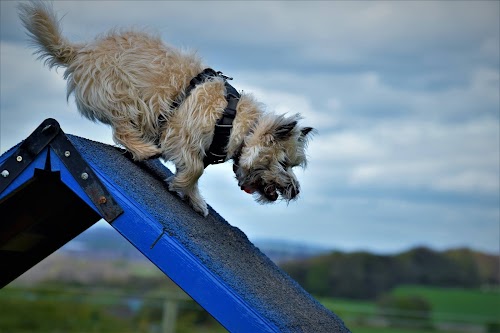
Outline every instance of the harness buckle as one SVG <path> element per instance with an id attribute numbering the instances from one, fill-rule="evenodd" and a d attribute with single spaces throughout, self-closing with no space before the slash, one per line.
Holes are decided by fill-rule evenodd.
<path id="1" fill-rule="evenodd" d="M 224 76 L 223 72 L 219 71 L 217 71 L 217 75 L 221 77 L 225 80 L 227 81 L 228 80 L 233 80 L 233 78 L 225 75 Z"/>

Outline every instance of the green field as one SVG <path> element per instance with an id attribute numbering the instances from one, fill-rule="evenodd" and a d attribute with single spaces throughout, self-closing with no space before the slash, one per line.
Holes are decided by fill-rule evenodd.
<path id="1" fill-rule="evenodd" d="M 400 286 L 391 291 L 391 295 L 400 296 L 417 296 L 426 300 L 431 306 L 431 313 L 432 323 L 437 327 L 444 324 L 457 325 L 474 325 L 478 327 L 489 328 L 491 332 L 498 332 L 490 327 L 494 324 L 500 322 L 500 290 L 459 289 L 416 286 Z M 343 299 L 319 298 L 321 303 L 341 317 L 352 331 L 358 333 L 409 333 L 440 332 L 435 330 L 389 328 L 385 327 L 381 328 L 367 327 L 377 319 L 377 305 L 375 301 L 370 301 Z"/>
<path id="2" fill-rule="evenodd" d="M 386 327 L 369 327 L 363 326 L 349 325 L 347 324 L 349 329 L 354 333 L 441 333 L 440 331 L 433 330 L 411 329 L 396 328 Z M 447 331 L 445 332 L 442 333 L 453 333 L 454 332 Z"/>
<path id="3" fill-rule="evenodd" d="M 422 297 L 429 301 L 432 306 L 433 319 L 436 321 L 461 321 L 471 323 L 484 323 L 500 320 L 500 293 L 498 290 L 494 291 L 484 291 L 476 289 L 461 289 L 414 286 L 404 286 L 394 289 L 392 293 L 396 295 L 417 295 Z"/>
<path id="4" fill-rule="evenodd" d="M 23 289 L 7 287 L 2 292 L 0 299 L 0 308 L 5 310 L 0 314 L 0 333 L 29 331 L 47 332 L 57 330 L 68 332 L 150 332 L 152 327 L 160 327 L 162 319 L 162 301 L 159 291 L 150 297 L 147 293 L 135 294 L 125 291 L 104 289 L 100 291 L 91 289 L 49 288 Z M 354 333 L 463 333 L 465 326 L 470 325 L 470 332 L 500 333 L 500 290 L 458 289 L 414 286 L 403 286 L 390 291 L 393 296 L 417 296 L 426 300 L 431 306 L 431 312 L 427 319 L 432 321 L 432 325 L 428 325 L 426 329 L 415 327 L 421 319 L 416 314 L 414 321 L 404 327 L 386 327 L 376 301 L 371 301 L 344 299 L 318 298 L 320 302 L 337 314 Z M 178 332 L 225 332 L 223 328 L 196 304 L 186 298 L 179 302 Z M 127 305 L 129 299 L 135 299 L 141 306 L 132 311 Z M 448 325 L 447 329 L 443 330 L 443 325 Z M 453 327 L 461 328 L 454 331 Z"/>

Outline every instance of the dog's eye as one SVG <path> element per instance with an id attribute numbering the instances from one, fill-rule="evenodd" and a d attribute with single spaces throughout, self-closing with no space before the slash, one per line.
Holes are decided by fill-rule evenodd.
<path id="1" fill-rule="evenodd" d="M 279 164 L 285 169 L 287 169 L 289 166 L 289 161 L 285 160 L 286 161 L 279 161 Z"/>

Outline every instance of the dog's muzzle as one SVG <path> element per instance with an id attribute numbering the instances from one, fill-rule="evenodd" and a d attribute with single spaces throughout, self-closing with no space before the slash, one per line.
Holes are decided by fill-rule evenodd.
<path id="1" fill-rule="evenodd" d="M 244 185 L 240 185 L 240 188 L 247 193 L 252 194 L 257 192 L 267 199 L 269 201 L 273 202 L 278 200 L 279 196 L 286 200 L 292 200 L 296 198 L 300 192 L 299 188 L 293 185 L 289 185 L 287 188 L 281 187 L 275 184 L 263 185 L 265 184 L 259 185 L 248 185 L 242 184 Z"/>

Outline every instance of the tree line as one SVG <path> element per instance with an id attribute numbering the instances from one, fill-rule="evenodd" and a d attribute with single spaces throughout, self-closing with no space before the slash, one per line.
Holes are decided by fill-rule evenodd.
<path id="1" fill-rule="evenodd" d="M 419 247 L 396 255 L 379 255 L 366 252 L 358 252 L 348 253 L 337 251 L 324 255 L 298 261 L 284 263 L 280 266 L 309 292 L 317 296 L 365 299 L 375 299 L 398 285 L 407 284 L 414 284 L 434 286 L 475 288 L 486 285 L 499 286 L 499 256 L 485 254 L 467 249 L 458 249 L 439 252 L 425 247 Z"/>

